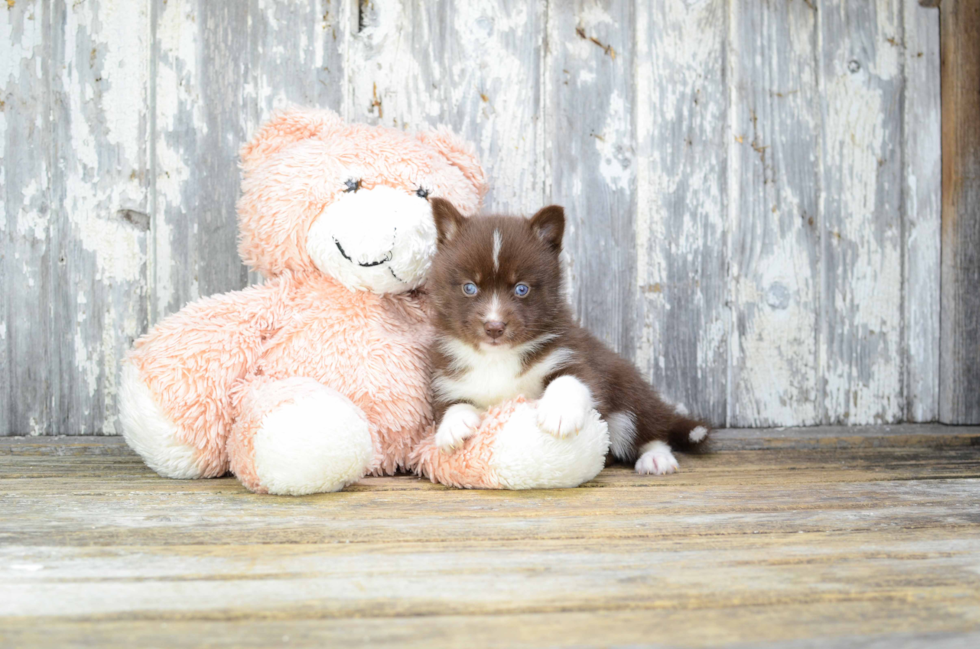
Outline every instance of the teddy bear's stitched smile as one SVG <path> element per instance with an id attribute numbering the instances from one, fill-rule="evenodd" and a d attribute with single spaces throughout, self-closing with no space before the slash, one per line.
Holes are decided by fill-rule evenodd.
<path id="1" fill-rule="evenodd" d="M 348 256 L 338 240 L 334 238 L 335 245 L 345 259 L 362 267 L 374 267 L 385 263 L 391 261 L 393 252 L 389 250 L 385 255 L 385 257 L 379 261 L 365 263 L 355 262 Z"/>

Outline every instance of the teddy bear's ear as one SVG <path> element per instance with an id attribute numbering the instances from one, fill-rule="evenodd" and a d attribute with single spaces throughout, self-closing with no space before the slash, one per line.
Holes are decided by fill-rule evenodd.
<path id="1" fill-rule="evenodd" d="M 417 132 L 416 137 L 422 142 L 437 149 L 452 165 L 460 169 L 464 176 L 473 186 L 482 200 L 487 190 L 486 175 L 475 154 L 473 145 L 454 133 L 447 126 L 440 126 L 434 130 Z"/>
<path id="2" fill-rule="evenodd" d="M 264 123 L 250 141 L 241 148 L 240 153 L 243 167 L 248 168 L 267 156 L 275 153 L 287 145 L 312 137 L 326 130 L 338 127 L 342 124 L 342 119 L 332 111 L 324 109 L 309 109 L 291 108 L 276 113 Z"/>

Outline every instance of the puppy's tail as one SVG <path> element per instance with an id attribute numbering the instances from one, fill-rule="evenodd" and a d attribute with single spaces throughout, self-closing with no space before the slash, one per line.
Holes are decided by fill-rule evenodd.
<path id="1" fill-rule="evenodd" d="M 679 415 L 674 421 L 668 432 L 668 438 L 671 448 L 678 451 L 692 453 L 704 452 L 707 448 L 712 431 L 709 425 L 702 421 Z"/>

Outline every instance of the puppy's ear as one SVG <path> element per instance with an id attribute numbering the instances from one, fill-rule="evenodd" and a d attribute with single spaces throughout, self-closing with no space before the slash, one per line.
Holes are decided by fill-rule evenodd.
<path id="1" fill-rule="evenodd" d="M 549 245 L 554 252 L 560 252 L 565 224 L 564 210 L 561 206 L 552 205 L 543 208 L 531 217 L 530 222 L 532 229 L 540 239 Z"/>
<path id="2" fill-rule="evenodd" d="M 437 231 L 437 243 L 440 248 L 454 239 L 463 226 L 464 218 L 458 210 L 448 201 L 444 199 L 435 197 L 430 200 L 433 216 Z"/>

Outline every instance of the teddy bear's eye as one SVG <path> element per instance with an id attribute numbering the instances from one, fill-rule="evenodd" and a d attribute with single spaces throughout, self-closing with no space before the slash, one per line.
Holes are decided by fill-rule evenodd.
<path id="1" fill-rule="evenodd" d="M 428 199 L 428 197 L 430 194 L 430 190 L 427 189 L 420 186 L 417 190 L 416 195 L 422 198 Z"/>
<path id="2" fill-rule="evenodd" d="M 345 192 L 355 192 L 359 190 L 361 183 L 360 179 L 352 179 L 347 180 L 345 184 L 346 187 Z"/>

